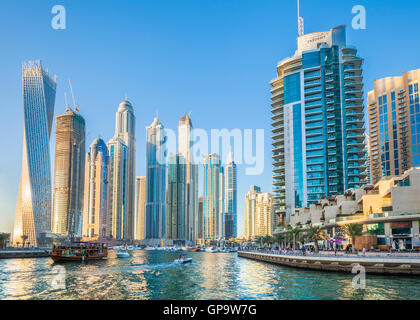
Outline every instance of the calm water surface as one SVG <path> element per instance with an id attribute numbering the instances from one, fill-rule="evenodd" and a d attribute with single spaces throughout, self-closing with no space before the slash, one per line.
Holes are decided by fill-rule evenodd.
<path id="1" fill-rule="evenodd" d="M 342 273 L 329 273 L 296 269 L 273 265 L 237 257 L 237 254 L 194 252 L 186 254 L 194 259 L 194 263 L 185 265 L 178 265 L 173 262 L 180 254 L 157 251 L 140 251 L 133 251 L 133 257 L 125 259 L 117 259 L 114 251 L 111 251 L 107 260 L 78 263 L 66 263 L 58 265 L 64 267 L 66 290 L 54 290 L 51 284 L 57 272 L 57 265 L 48 258 L 0 260 L 0 299 L 185 299 L 189 300 L 198 299 L 420 299 L 420 277 L 398 277 L 367 275 L 365 291 L 352 289 L 352 274 Z"/>

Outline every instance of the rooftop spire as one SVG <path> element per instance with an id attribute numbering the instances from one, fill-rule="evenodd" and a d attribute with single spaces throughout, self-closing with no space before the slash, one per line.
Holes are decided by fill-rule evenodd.
<path id="1" fill-rule="evenodd" d="M 298 5 L 298 35 L 300 36 L 304 35 L 304 20 L 300 15 L 300 2 L 299 0 L 297 1 Z"/>

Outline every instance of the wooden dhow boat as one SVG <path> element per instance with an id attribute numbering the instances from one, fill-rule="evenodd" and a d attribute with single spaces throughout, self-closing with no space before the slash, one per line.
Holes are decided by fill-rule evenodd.
<path id="1" fill-rule="evenodd" d="M 106 243 L 84 242 L 77 242 L 70 245 L 66 245 L 54 246 L 51 252 L 48 252 L 49 257 L 55 262 L 64 261 L 82 261 L 97 260 L 102 259 L 107 257 L 108 253 L 108 249 Z"/>

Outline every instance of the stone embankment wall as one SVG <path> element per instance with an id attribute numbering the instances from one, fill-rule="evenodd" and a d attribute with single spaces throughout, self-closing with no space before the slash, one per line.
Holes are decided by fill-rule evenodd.
<path id="1" fill-rule="evenodd" d="M 365 269 L 367 273 L 378 274 L 403 275 L 416 275 L 420 276 L 420 259 L 416 257 L 414 258 L 405 258 L 401 257 L 397 258 L 387 257 L 382 258 L 378 257 L 373 258 L 371 257 L 345 257 L 325 256 L 327 257 L 311 256 L 283 255 L 277 254 L 270 254 L 240 251 L 237 256 L 285 266 L 315 270 L 339 272 L 339 271 L 352 273 L 351 272 L 354 266 L 358 264 L 362 265 Z"/>

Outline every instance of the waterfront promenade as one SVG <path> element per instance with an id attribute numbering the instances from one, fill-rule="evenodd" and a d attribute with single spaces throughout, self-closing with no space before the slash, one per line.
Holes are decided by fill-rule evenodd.
<path id="1" fill-rule="evenodd" d="M 255 250 L 238 251 L 239 257 L 262 261 L 275 264 L 298 268 L 327 271 L 333 271 L 352 272 L 354 266 L 359 265 L 364 267 L 367 273 L 382 274 L 405 275 L 416 275 L 420 276 L 420 257 L 419 253 L 381 253 L 371 252 L 364 254 L 346 254 L 342 252 L 320 252 L 316 254 L 310 253 L 304 254 L 295 252 L 272 251 L 268 252 Z"/>
<path id="2" fill-rule="evenodd" d="M 44 249 L 34 248 L 34 249 L 12 248 L 9 248 L 5 249 L 0 249 L 0 259 L 4 259 L 23 258 L 33 258 L 48 257 L 48 255 Z"/>

